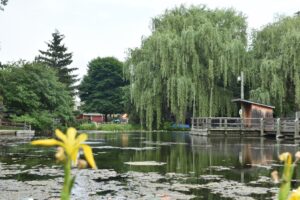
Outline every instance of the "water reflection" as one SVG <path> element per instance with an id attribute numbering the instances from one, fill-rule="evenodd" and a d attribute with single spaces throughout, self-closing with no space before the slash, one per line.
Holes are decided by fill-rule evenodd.
<path id="1" fill-rule="evenodd" d="M 171 184 L 188 184 L 189 186 L 181 186 L 186 189 L 185 194 L 192 194 L 196 196 L 200 199 L 227 199 L 216 190 L 214 194 L 209 194 L 214 190 L 205 184 L 216 181 L 216 178 L 223 183 L 222 187 L 226 188 L 226 184 L 229 180 L 237 188 L 248 186 L 251 187 L 269 188 L 274 187 L 268 178 L 272 170 L 279 167 L 278 154 L 288 151 L 294 153 L 299 150 L 299 143 L 296 141 L 279 141 L 274 139 L 260 138 L 252 138 L 208 137 L 201 137 L 184 133 L 162 133 L 139 132 L 135 133 L 90 133 L 88 142 L 93 148 L 97 165 L 101 169 L 110 169 L 115 171 L 122 176 L 130 172 L 137 172 L 141 178 L 143 173 L 148 176 L 150 172 L 159 174 L 162 178 L 157 179 L 158 182 Z M 41 164 L 41 166 L 51 166 L 56 165 L 53 159 L 53 155 L 54 149 L 40 149 L 34 148 L 25 143 L 9 143 L 2 143 L 0 151 L 0 169 L 1 167 L 1 162 L 6 169 L 18 165 L 23 164 L 20 173 L 23 174 L 16 179 L 21 180 L 23 176 L 26 182 L 30 176 L 26 176 L 26 170 L 37 167 Z M 258 194 L 247 193 L 246 196 L 263 198 L 272 197 L 273 193 L 266 191 L 258 195 Z M 143 166 L 127 165 L 126 163 L 142 162 L 143 161 L 150 161 L 147 166 Z M 123 178 L 125 183 L 120 184 L 126 185 L 130 182 L 129 178 Z M 37 176 L 31 176 L 32 180 L 40 179 Z M 0 181 L 5 180 L 0 171 Z M 158 163 L 167 163 L 163 165 L 154 165 Z M 296 174 L 294 178 L 299 178 L 300 174 Z M 234 195 L 238 196 L 239 190 Z M 142 180 L 133 179 L 137 182 Z M 229 191 L 234 189 L 228 188 Z M 154 163 L 152 167 L 150 163 Z M 265 180 L 261 182 L 258 180 Z"/>

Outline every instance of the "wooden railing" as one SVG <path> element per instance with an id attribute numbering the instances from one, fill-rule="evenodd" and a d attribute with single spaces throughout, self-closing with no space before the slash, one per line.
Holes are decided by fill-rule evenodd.
<path id="1" fill-rule="evenodd" d="M 300 127 L 300 122 L 298 119 L 294 119 L 282 118 L 284 119 L 276 118 L 243 118 L 221 117 L 199 117 L 197 118 L 192 118 L 192 130 L 203 130 L 236 131 L 259 131 L 262 135 L 266 132 L 274 132 L 277 136 L 281 135 L 285 133 L 293 133 L 295 137 L 300 137 L 299 131 Z"/>
<path id="2" fill-rule="evenodd" d="M 0 129 L 6 129 L 13 130 L 11 129 L 20 130 L 31 130 L 31 125 L 25 122 L 24 123 L 20 123 L 8 121 L 4 121 L 0 120 Z"/>

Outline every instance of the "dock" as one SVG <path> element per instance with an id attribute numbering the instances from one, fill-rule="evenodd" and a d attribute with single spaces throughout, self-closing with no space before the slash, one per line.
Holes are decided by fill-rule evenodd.
<path id="1" fill-rule="evenodd" d="M 191 122 L 192 126 L 191 130 L 191 134 L 196 135 L 200 135 L 204 136 L 213 135 L 219 136 L 221 135 L 244 136 L 257 137 L 272 136 L 277 138 L 294 139 L 300 139 L 300 126 L 299 119 L 282 118 L 245 118 L 223 117 L 195 117 L 197 118 L 192 118 Z"/>
<path id="2" fill-rule="evenodd" d="M 0 120 L 0 136 L 8 136 L 25 137 L 31 137 L 35 135 L 35 131 L 31 129 L 31 125 L 26 123 L 7 122 Z"/>

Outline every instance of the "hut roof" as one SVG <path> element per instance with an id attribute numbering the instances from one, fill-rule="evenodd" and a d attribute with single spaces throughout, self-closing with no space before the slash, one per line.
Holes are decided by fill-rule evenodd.
<path id="1" fill-rule="evenodd" d="M 246 104 L 251 104 L 260 106 L 269 108 L 274 109 L 275 109 L 275 106 L 268 105 L 264 104 L 258 103 L 251 101 L 243 99 L 239 99 L 241 98 L 237 99 L 232 99 L 232 102 L 240 103 L 243 104 L 241 103 Z"/>

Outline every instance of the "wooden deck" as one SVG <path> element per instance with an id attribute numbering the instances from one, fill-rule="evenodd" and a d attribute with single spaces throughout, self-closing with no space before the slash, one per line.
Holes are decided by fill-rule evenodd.
<path id="1" fill-rule="evenodd" d="M 0 120 L 0 136 L 34 136 L 35 132 L 34 130 L 31 130 L 31 125 L 26 123 L 17 123 L 13 122 L 3 121 Z"/>
<path id="2" fill-rule="evenodd" d="M 192 118 L 192 125 L 191 134 L 200 135 L 218 135 L 222 134 L 254 136 L 275 136 L 278 138 L 284 137 L 285 138 L 300 138 L 299 130 L 300 124 L 298 119 L 291 119 L 269 118 L 245 118 L 217 117 L 201 117 L 197 118 Z"/>

